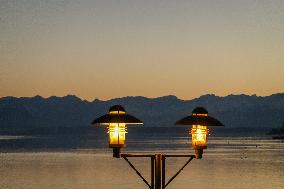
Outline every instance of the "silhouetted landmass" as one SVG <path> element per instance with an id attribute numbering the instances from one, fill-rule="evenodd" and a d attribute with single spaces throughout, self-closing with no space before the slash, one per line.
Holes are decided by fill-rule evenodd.
<path id="1" fill-rule="evenodd" d="M 284 123 L 283 123 L 281 128 L 272 128 L 268 133 L 268 134 L 273 136 L 274 139 L 284 139 Z"/>
<path id="2" fill-rule="evenodd" d="M 57 97 L 53 96 L 48 98 L 44 98 L 40 96 L 15 98 L 17 97 L 6 97 L 0 98 L 0 130 L 28 128 L 61 127 L 76 127 L 89 126 L 93 119 L 106 113 L 111 105 L 120 104 L 124 106 L 128 112 L 134 115 L 145 122 L 145 126 L 156 127 L 160 126 L 164 127 L 173 126 L 175 121 L 191 113 L 192 109 L 197 106 L 204 106 L 209 112 L 209 114 L 217 118 L 228 127 L 243 127 L 260 128 L 269 127 L 273 128 L 277 127 L 281 127 L 284 120 L 284 93 L 280 93 L 265 97 L 242 95 L 231 95 L 223 97 L 212 95 L 205 95 L 195 99 L 189 100 L 181 100 L 174 96 L 166 96 L 157 98 L 135 97 L 130 97 L 118 98 L 106 101 L 102 101 L 97 99 L 91 102 L 84 100 L 72 95 L 61 97 Z"/>

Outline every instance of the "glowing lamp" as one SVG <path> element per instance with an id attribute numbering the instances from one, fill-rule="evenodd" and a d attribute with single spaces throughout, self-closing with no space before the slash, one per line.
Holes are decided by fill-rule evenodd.
<path id="1" fill-rule="evenodd" d="M 207 136 L 209 132 L 208 126 L 224 126 L 221 122 L 214 118 L 210 116 L 208 116 L 208 112 L 205 108 L 201 107 L 197 107 L 192 111 L 192 115 L 183 118 L 175 123 L 177 125 L 192 125 L 192 127 L 189 132 L 190 135 L 191 133 L 192 139 L 192 145 L 195 150 L 195 155 L 197 159 L 201 159 L 202 158 L 203 150 L 207 148 Z"/>
<path id="2" fill-rule="evenodd" d="M 108 113 L 96 119 L 91 123 L 94 124 L 107 126 L 109 138 L 109 147 L 114 149 L 113 150 L 113 157 L 119 158 L 120 156 L 120 149 L 126 146 L 125 141 L 126 140 L 125 136 L 127 132 L 127 128 L 126 125 L 133 124 L 143 124 L 143 122 L 131 115 L 127 114 L 127 113 L 123 107 L 119 105 L 115 105 L 110 108 Z"/>

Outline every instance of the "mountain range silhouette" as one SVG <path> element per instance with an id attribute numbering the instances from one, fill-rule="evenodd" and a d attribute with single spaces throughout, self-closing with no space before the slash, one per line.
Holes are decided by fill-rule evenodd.
<path id="1" fill-rule="evenodd" d="M 44 98 L 40 96 L 28 97 L 4 97 L 0 98 L 0 129 L 30 128 L 31 127 L 79 127 L 90 126 L 92 120 L 108 112 L 109 107 L 116 104 L 122 105 L 127 111 L 143 121 L 145 126 L 156 127 L 167 127 L 174 126 L 175 121 L 190 114 L 193 109 L 198 106 L 204 106 L 209 112 L 209 114 L 217 118 L 228 127 L 245 127 L 262 128 L 267 127 L 274 128 L 281 127 L 284 121 L 284 93 L 278 93 L 270 96 L 262 97 L 254 95 L 230 95 L 223 97 L 216 96 L 213 94 L 207 94 L 191 100 L 182 100 L 172 95 L 155 98 L 148 98 L 140 96 L 117 98 L 104 101 L 97 99 L 91 102 L 79 98 L 73 95 L 69 95 L 62 97 L 52 96 L 48 98 Z"/>

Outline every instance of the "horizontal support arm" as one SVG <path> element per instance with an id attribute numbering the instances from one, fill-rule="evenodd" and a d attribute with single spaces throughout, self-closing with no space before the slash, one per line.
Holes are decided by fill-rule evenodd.
<path id="1" fill-rule="evenodd" d="M 188 155 L 184 154 L 178 155 L 172 154 L 174 155 L 162 155 L 165 157 L 189 157 L 194 158 L 197 156 L 193 155 Z"/>
<path id="2" fill-rule="evenodd" d="M 121 154 L 121 157 L 155 157 L 155 155 L 149 154 Z M 179 154 L 171 154 L 169 155 L 163 155 L 161 156 L 168 157 L 189 157 L 193 158 L 197 157 L 195 155 Z"/>
<path id="3" fill-rule="evenodd" d="M 155 157 L 155 155 L 147 154 L 121 154 L 121 157 Z"/>

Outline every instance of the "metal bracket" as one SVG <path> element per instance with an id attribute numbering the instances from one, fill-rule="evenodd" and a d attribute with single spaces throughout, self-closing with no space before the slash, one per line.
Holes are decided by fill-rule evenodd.
<path id="1" fill-rule="evenodd" d="M 188 164 L 194 157 L 190 157 L 188 161 L 176 172 L 177 173 L 173 175 L 165 185 L 163 185 L 163 188 L 165 188 L 178 176 L 181 172 Z M 164 166 L 163 166 L 165 170 L 165 163 L 163 163 Z M 165 159 L 162 160 L 165 162 Z M 163 180 L 165 179 L 164 177 Z"/>
<path id="2" fill-rule="evenodd" d="M 196 156 L 194 155 L 170 155 L 154 154 L 156 155 L 148 154 L 140 154 L 142 155 L 136 154 L 121 154 L 121 155 L 130 166 L 143 181 L 150 189 L 165 189 L 181 172 L 189 163 L 192 159 L 196 158 Z M 150 157 L 151 159 L 151 184 L 150 184 L 135 167 L 129 160 L 127 157 Z M 165 159 L 166 161 L 166 157 L 189 157 L 189 160 L 171 177 L 167 183 L 165 181 L 165 177 L 166 177 L 165 173 L 166 165 Z"/>
<path id="3" fill-rule="evenodd" d="M 136 173 L 144 182 L 150 189 L 152 189 L 151 185 L 147 182 L 147 181 L 142 175 L 135 167 L 127 158 L 128 157 L 124 156 L 123 157 L 130 166 Z"/>

